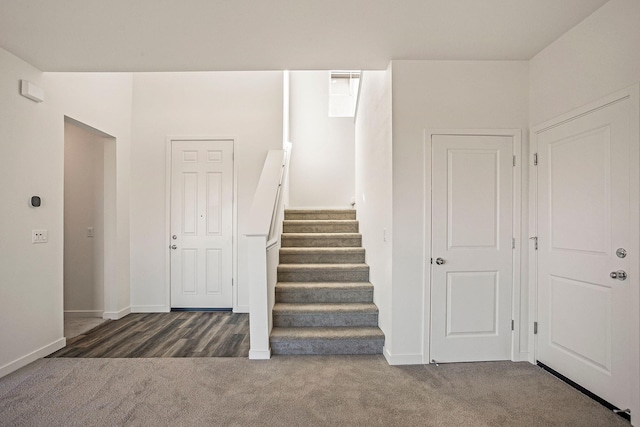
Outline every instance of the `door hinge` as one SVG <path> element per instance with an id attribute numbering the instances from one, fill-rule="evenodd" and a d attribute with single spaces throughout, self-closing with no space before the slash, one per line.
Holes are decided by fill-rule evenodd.
<path id="1" fill-rule="evenodd" d="M 433 264 L 433 258 L 430 258 L 430 264 Z"/>
<path id="2" fill-rule="evenodd" d="M 516 157 L 517 156 L 513 155 L 513 165 L 515 168 L 516 164 Z"/>
<path id="3" fill-rule="evenodd" d="M 537 166 L 538 164 L 538 153 L 534 153 L 533 156 L 533 162 L 534 166 Z"/>
<path id="4" fill-rule="evenodd" d="M 516 245 L 515 240 L 515 238 L 512 238 L 512 249 L 515 249 Z"/>
<path id="5" fill-rule="evenodd" d="M 534 323 L 534 334 L 535 336 L 538 332 L 538 323 L 536 320 Z"/>
<path id="6" fill-rule="evenodd" d="M 513 331 L 515 328 L 515 322 L 512 318 L 511 323 L 511 330 Z"/>
<path id="7" fill-rule="evenodd" d="M 538 237 L 536 236 L 532 237 L 529 237 L 531 238 L 529 239 L 534 241 L 534 250 L 538 250 Z"/>

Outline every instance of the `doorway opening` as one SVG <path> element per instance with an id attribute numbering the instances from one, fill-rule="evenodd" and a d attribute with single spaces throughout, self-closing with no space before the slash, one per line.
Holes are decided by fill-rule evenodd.
<path id="1" fill-rule="evenodd" d="M 104 321 L 105 306 L 108 290 L 112 288 L 115 266 L 114 252 L 115 238 L 116 153 L 115 138 L 107 134 L 69 117 L 64 117 L 64 297 L 64 335 L 68 339 L 86 332 Z"/>

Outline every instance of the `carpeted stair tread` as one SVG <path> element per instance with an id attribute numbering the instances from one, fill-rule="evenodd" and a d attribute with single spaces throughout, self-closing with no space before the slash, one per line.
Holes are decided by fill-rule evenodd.
<path id="1" fill-rule="evenodd" d="M 374 286 L 369 282 L 278 282 L 275 287 L 275 301 L 283 303 L 369 303 L 373 302 L 373 296 Z"/>
<path id="2" fill-rule="evenodd" d="M 301 303 L 275 303 L 273 309 L 273 314 L 284 314 L 293 313 L 300 314 L 307 313 L 311 314 L 320 313 L 377 313 L 378 309 L 374 303 L 345 303 L 323 304 L 313 303 L 309 304 Z"/>
<path id="3" fill-rule="evenodd" d="M 281 247 L 279 254 L 281 264 L 344 264 L 365 263 L 365 250 L 361 247 Z"/>
<path id="4" fill-rule="evenodd" d="M 320 340 L 333 339 L 368 339 L 372 338 L 377 339 L 384 339 L 384 333 L 377 327 L 320 327 L 298 328 L 276 327 L 272 329 L 271 340 L 273 342 L 285 340 L 301 340 L 316 339 Z"/>
<path id="5" fill-rule="evenodd" d="M 283 233 L 309 233 L 313 234 L 322 233 L 357 233 L 359 230 L 359 224 L 357 220 L 285 220 L 283 223 Z"/>
<path id="6" fill-rule="evenodd" d="M 278 267 L 278 271 L 329 271 L 333 270 L 337 271 L 348 270 L 357 270 L 368 271 L 369 267 L 367 264 L 359 263 L 361 264 L 280 264 Z"/>
<path id="7" fill-rule="evenodd" d="M 285 212 L 285 220 L 316 220 L 349 219 L 356 220 L 356 211 L 352 209 L 332 209 L 328 210 L 308 209 L 287 209 Z"/>
<path id="8" fill-rule="evenodd" d="M 301 290 L 306 290 L 329 289 L 333 290 L 350 289 L 357 290 L 364 289 L 366 290 L 373 289 L 373 285 L 369 282 L 278 282 L 276 285 L 276 292 L 283 292 Z"/>
<path id="9" fill-rule="evenodd" d="M 284 220 L 284 224 L 341 224 L 356 224 L 359 222 L 354 219 L 308 219 L 306 220 Z"/>
<path id="10" fill-rule="evenodd" d="M 288 247 L 349 247 L 354 248 L 361 247 L 362 243 L 362 236 L 358 233 L 283 233 L 281 239 L 281 247 L 285 248 Z"/>
<path id="11" fill-rule="evenodd" d="M 299 238 L 300 239 L 316 238 L 320 239 L 325 238 L 361 238 L 361 233 L 283 233 L 282 237 L 293 239 Z"/>
<path id="12" fill-rule="evenodd" d="M 277 269 L 277 278 L 278 282 L 328 282 L 332 281 L 337 282 L 369 282 L 369 265 L 361 263 L 359 264 L 280 264 Z"/>
<path id="13" fill-rule="evenodd" d="M 356 253 L 364 253 L 365 249 L 361 247 L 285 247 L 280 249 L 280 254 L 292 254 L 296 253 L 313 254 L 339 253 L 343 254 Z"/>

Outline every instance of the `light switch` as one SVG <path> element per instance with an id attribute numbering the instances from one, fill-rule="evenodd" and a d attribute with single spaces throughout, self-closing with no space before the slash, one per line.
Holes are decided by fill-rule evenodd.
<path id="1" fill-rule="evenodd" d="M 87 231 L 86 233 L 87 237 L 94 237 L 94 228 L 92 227 L 87 227 Z"/>

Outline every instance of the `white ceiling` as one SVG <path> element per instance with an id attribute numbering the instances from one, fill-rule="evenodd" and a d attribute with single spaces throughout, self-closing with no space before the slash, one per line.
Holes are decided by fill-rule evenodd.
<path id="1" fill-rule="evenodd" d="M 608 0 L 0 0 L 0 46 L 44 71 L 173 71 L 228 70 L 331 69 L 385 69 L 391 59 L 529 59 L 542 49 L 604 4 Z"/>

